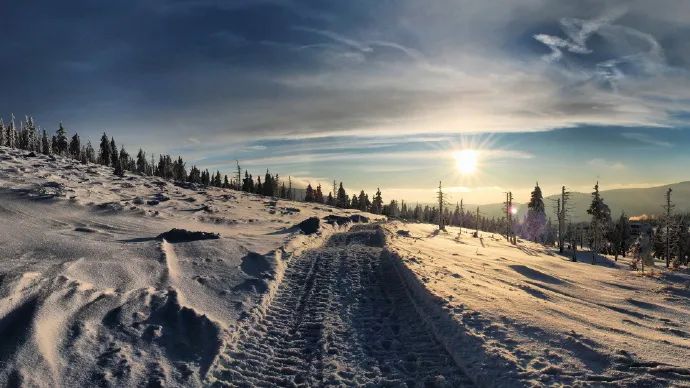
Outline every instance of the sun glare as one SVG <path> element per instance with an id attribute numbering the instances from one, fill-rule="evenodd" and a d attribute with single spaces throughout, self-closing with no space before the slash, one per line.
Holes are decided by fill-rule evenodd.
<path id="1" fill-rule="evenodd" d="M 470 175 L 476 172 L 477 168 L 478 160 L 478 152 L 474 150 L 467 150 L 456 151 L 453 155 L 455 159 L 457 168 L 460 173 L 464 175 Z"/>

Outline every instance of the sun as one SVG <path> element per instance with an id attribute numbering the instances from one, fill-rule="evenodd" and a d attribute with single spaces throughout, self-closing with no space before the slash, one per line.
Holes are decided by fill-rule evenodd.
<path id="1" fill-rule="evenodd" d="M 459 172 L 464 175 L 470 175 L 475 173 L 477 169 L 478 163 L 478 152 L 474 150 L 465 149 L 453 153 L 453 156 L 456 162 L 456 166 Z"/>

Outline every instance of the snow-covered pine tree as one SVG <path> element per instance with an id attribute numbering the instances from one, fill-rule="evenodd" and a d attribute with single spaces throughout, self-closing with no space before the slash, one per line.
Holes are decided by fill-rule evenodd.
<path id="1" fill-rule="evenodd" d="M 110 165 L 111 161 L 111 155 L 110 157 L 111 150 L 109 140 L 105 132 L 104 132 L 101 138 L 99 148 L 99 155 L 98 160 L 101 165 L 106 165 L 106 166 Z"/>
<path id="2" fill-rule="evenodd" d="M 125 175 L 124 170 L 119 153 L 116 151 L 114 155 L 118 155 L 116 156 L 111 156 L 113 160 L 113 162 L 114 174 L 121 177 Z M 124 152 L 124 148 L 122 151 Z"/>
<path id="3" fill-rule="evenodd" d="M 611 235 L 611 242 L 613 246 L 614 254 L 614 259 L 616 262 L 619 254 L 625 257 L 631 243 L 631 232 L 628 218 L 623 211 L 620 216 L 613 228 Z"/>
<path id="4" fill-rule="evenodd" d="M 69 156 L 73 158 L 74 159 L 80 159 L 81 148 L 81 144 L 79 136 L 76 132 L 71 139 L 68 150 Z"/>
<path id="5" fill-rule="evenodd" d="M 140 148 L 137 154 L 136 161 L 136 172 L 140 174 L 141 175 L 145 175 L 147 168 L 147 164 L 146 153 Z"/>
<path id="6" fill-rule="evenodd" d="M 4 146 L 6 145 L 5 138 L 6 134 L 6 130 L 4 122 L 2 118 L 0 116 L 0 146 Z"/>
<path id="7" fill-rule="evenodd" d="M 91 140 L 88 140 L 84 150 L 85 152 L 85 157 L 88 163 L 95 163 L 96 161 L 96 156 L 95 151 L 90 141 Z"/>
<path id="8" fill-rule="evenodd" d="M 116 144 L 113 137 L 111 137 L 110 144 L 110 158 L 111 156 L 110 165 L 111 167 L 115 167 L 119 160 L 119 155 L 118 151 L 116 147 Z"/>
<path id="9" fill-rule="evenodd" d="M 534 189 L 531 194 L 524 226 L 523 231 L 526 238 L 532 241 L 536 242 L 542 238 L 546 224 L 546 220 L 545 207 L 542 192 L 537 182 Z"/>
<path id="10" fill-rule="evenodd" d="M 66 135 L 66 131 L 62 123 L 60 121 L 58 130 L 56 131 L 55 142 L 53 150 L 56 154 L 62 155 L 66 155 L 68 151 L 68 140 Z"/>
<path id="11" fill-rule="evenodd" d="M 586 212 L 592 216 L 590 224 L 592 260 L 592 264 L 595 264 L 596 253 L 599 253 L 605 244 L 605 238 L 607 229 L 611 222 L 610 209 L 605 203 L 599 192 L 599 186 L 597 182 L 592 193 L 592 202 Z"/>
<path id="12" fill-rule="evenodd" d="M 46 130 L 42 130 L 41 145 L 41 152 L 45 155 L 51 155 L 52 153 L 51 146 Z"/>
<path id="13" fill-rule="evenodd" d="M 11 148 L 16 148 L 17 146 L 17 133 L 15 125 L 15 118 L 13 114 L 12 113 L 10 121 L 7 127 L 6 134 L 6 145 Z"/>

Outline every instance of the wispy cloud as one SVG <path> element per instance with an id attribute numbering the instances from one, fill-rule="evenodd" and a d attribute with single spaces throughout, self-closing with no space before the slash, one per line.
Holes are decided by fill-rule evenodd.
<path id="1" fill-rule="evenodd" d="M 611 161 L 606 159 L 600 158 L 595 158 L 588 161 L 588 165 L 592 167 L 596 170 L 596 169 L 619 170 L 626 169 L 626 165 L 619 161 Z"/>
<path id="2" fill-rule="evenodd" d="M 627 139 L 633 140 L 650 145 L 667 148 L 672 147 L 672 143 L 655 138 L 646 133 L 630 132 L 626 132 L 621 134 L 621 136 Z"/>

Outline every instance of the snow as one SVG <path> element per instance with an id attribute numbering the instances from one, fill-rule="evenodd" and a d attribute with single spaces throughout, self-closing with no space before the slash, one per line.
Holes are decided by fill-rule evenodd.
<path id="1" fill-rule="evenodd" d="M 321 223 L 318 233 L 306 236 L 293 226 L 308 218 L 336 214 L 346 217 L 359 212 L 341 211 L 322 206 L 271 199 L 230 190 L 200 187 L 181 187 L 167 181 L 128 174 L 123 178 L 115 177 L 110 168 L 40 155 L 28 158 L 27 152 L 0 147 L 0 339 L 0 385 L 23 384 L 42 387 L 87 385 L 141 386 L 150 383 L 171 386 L 201 385 L 223 347 L 234 339 L 242 320 L 252 316 L 269 303 L 291 257 L 320 244 L 332 234 L 350 227 Z M 174 228 L 220 234 L 220 239 L 167 241 L 156 237 Z"/>
<path id="2" fill-rule="evenodd" d="M 591 265 L 588 254 L 575 263 L 543 246 L 523 241 L 514 246 L 498 235 L 480 233 L 481 239 L 472 237 L 472 231 L 450 227 L 439 233 L 430 225 L 393 222 L 385 226 L 390 254 L 398 259 L 398 267 L 418 305 L 421 316 L 426 317 L 442 342 L 469 376 L 482 385 L 514 385 L 518 381 L 525 385 L 596 385 L 606 383 L 626 385 L 651 385 L 690 384 L 690 369 L 687 362 L 690 352 L 690 274 L 656 268 L 655 276 L 643 276 L 629 270 L 629 262 L 624 259 L 599 258 L 599 265 Z"/>
<path id="3" fill-rule="evenodd" d="M 481 238 L 471 237 L 471 231 L 450 227 L 440 233 L 431 225 L 384 221 L 375 215 L 317 205 L 271 199 L 230 190 L 182 185 L 159 179 L 128 174 L 123 178 L 115 177 L 110 168 L 40 155 L 29 158 L 27 152 L 0 148 L 0 386 L 263 386 L 318 385 L 553 386 L 661 386 L 690 384 L 690 274 L 657 268 L 647 277 L 631 271 L 627 259 L 600 258 L 593 266 L 585 253 L 576 263 L 542 246 L 523 241 L 511 246 L 501 236 L 481 233 Z"/>

